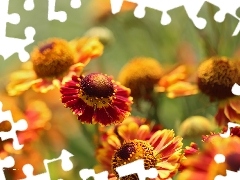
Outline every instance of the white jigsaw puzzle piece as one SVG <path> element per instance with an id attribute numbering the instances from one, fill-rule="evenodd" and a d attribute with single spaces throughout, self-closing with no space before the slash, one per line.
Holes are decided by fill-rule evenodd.
<path id="1" fill-rule="evenodd" d="M 34 4 L 34 0 L 25 0 L 24 4 L 24 8 L 26 11 L 30 11 L 34 9 L 35 5 Z"/>
<path id="2" fill-rule="evenodd" d="M 215 14 L 214 19 L 218 22 L 223 22 L 225 19 L 226 14 L 230 14 L 231 15 L 239 20 L 240 20 L 240 19 L 236 14 L 237 9 L 240 7 L 240 1 L 236 0 L 226 0 L 228 1 L 220 0 L 205 0 L 208 2 L 220 8 L 220 10 Z"/>
<path id="3" fill-rule="evenodd" d="M 143 18 L 145 15 L 145 8 L 149 8 L 154 9 L 160 11 L 162 11 L 162 17 L 160 22 L 162 25 L 166 25 L 170 23 L 171 22 L 171 18 L 168 14 L 167 11 L 174 9 L 183 5 L 183 1 L 185 0 L 167 0 L 169 1 L 161 0 L 154 1 L 154 0 L 149 1 L 143 0 L 125 0 L 126 1 L 131 2 L 137 4 L 137 6 L 134 11 L 134 13 L 135 17 L 139 18 Z M 119 12 L 124 1 L 124 0 L 111 0 L 112 13 L 115 14 Z"/>
<path id="4" fill-rule="evenodd" d="M 231 128 L 238 127 L 240 127 L 240 124 L 235 123 L 231 122 L 228 122 L 228 130 L 223 134 L 220 133 L 219 135 L 223 138 L 228 138 L 229 137 L 231 132 Z"/>
<path id="5" fill-rule="evenodd" d="M 239 18 L 236 14 L 237 9 L 240 7 L 240 1 L 238 0 L 226 0 L 228 1 L 220 0 L 205 0 L 208 2 L 220 8 L 220 10 L 215 14 L 214 19 L 215 21 L 219 22 L 223 22 L 225 20 L 226 14 L 229 14 L 239 20 L 239 22 L 237 26 L 234 31 L 232 36 L 236 36 L 239 33 L 240 29 L 240 16 Z"/>
<path id="6" fill-rule="evenodd" d="M 194 24 L 198 29 L 204 29 L 206 26 L 207 22 L 204 18 L 198 17 L 198 14 L 202 7 L 205 2 L 205 0 L 199 0 L 195 1 L 189 0 L 184 0 L 184 5 L 183 5 L 185 8 L 186 12 L 188 16 L 192 21 Z"/>
<path id="7" fill-rule="evenodd" d="M 61 22 L 65 22 L 67 19 L 67 13 L 64 11 L 60 11 L 56 12 L 55 10 L 56 0 L 48 0 L 48 20 L 50 21 L 55 20 L 59 20 Z M 76 9 L 81 7 L 81 1 L 79 0 L 71 0 L 70 5 L 72 8 Z"/>
<path id="8" fill-rule="evenodd" d="M 236 82 L 232 87 L 231 92 L 235 95 L 240 96 L 240 87 Z"/>
<path id="9" fill-rule="evenodd" d="M 156 168 L 151 168 L 147 170 L 145 169 L 144 164 L 144 160 L 142 159 L 140 159 L 135 161 L 122 166 L 116 168 L 116 170 L 118 173 L 120 178 L 126 176 L 134 174 L 137 174 L 139 179 L 140 180 L 146 180 L 144 179 L 148 178 L 152 179 L 157 177 L 158 176 L 158 172 Z"/>
<path id="10" fill-rule="evenodd" d="M 30 164 L 25 164 L 22 169 L 23 173 L 27 176 L 26 177 L 25 179 L 20 179 L 23 180 L 51 180 L 48 171 L 44 173 L 36 175 L 33 175 L 33 171 L 34 169 L 32 165 Z"/>
<path id="11" fill-rule="evenodd" d="M 218 175 L 213 179 L 216 180 L 232 180 L 239 179 L 240 177 L 240 168 L 239 171 L 236 172 L 232 171 L 226 170 L 226 176 Z M 214 158 L 215 162 L 219 164 L 220 163 L 224 163 L 225 161 L 225 156 L 222 154 L 216 154 Z"/>
<path id="12" fill-rule="evenodd" d="M 81 7 L 81 0 L 71 0 L 70 4 L 72 8 L 76 9 Z"/>
<path id="13" fill-rule="evenodd" d="M 51 180 L 50 178 L 50 174 L 48 166 L 48 164 L 56 161 L 61 160 L 61 166 L 64 171 L 69 171 L 73 168 L 73 164 L 71 160 L 70 161 L 70 157 L 73 157 L 74 155 L 70 153 L 64 149 L 63 149 L 60 156 L 57 158 L 49 160 L 45 160 L 43 161 L 46 171 L 47 172 L 36 175 L 33 175 L 33 170 L 34 170 L 32 165 L 30 164 L 25 164 L 22 169 L 27 178 L 23 179 L 20 180 Z"/>
<path id="14" fill-rule="evenodd" d="M 79 176 L 80 176 L 82 180 L 86 180 L 91 177 L 95 178 L 93 179 L 96 180 L 108 180 L 108 172 L 106 171 L 104 171 L 100 173 L 96 174 L 94 170 L 92 169 L 83 169 L 79 171 Z"/>
<path id="15" fill-rule="evenodd" d="M 226 176 L 218 175 L 213 179 L 216 180 L 233 180 L 240 179 L 240 170 L 236 172 L 232 171 L 226 170 Z"/>
<path id="16" fill-rule="evenodd" d="M 139 18 L 143 18 L 145 15 L 145 9 L 146 7 L 160 11 L 162 11 L 162 17 L 160 22 L 162 25 L 166 25 L 170 23 L 171 22 L 171 18 L 168 13 L 168 11 L 176 8 L 182 6 L 184 6 L 185 9 L 189 18 L 193 21 L 194 25 L 198 28 L 201 29 L 205 28 L 207 22 L 204 18 L 198 17 L 198 14 L 202 7 L 205 2 L 208 2 L 220 8 L 220 10 L 215 14 L 214 19 L 218 22 L 223 22 L 227 13 L 239 20 L 239 22 L 234 32 L 233 31 L 233 36 L 235 36 L 239 33 L 240 29 L 240 18 L 236 15 L 236 11 L 240 6 L 240 1 L 232 0 L 228 1 L 220 0 L 199 0 L 195 1 L 191 0 L 153 0 L 149 1 L 145 0 L 110 0 L 112 13 L 115 14 L 119 12 L 124 1 L 132 2 L 137 4 L 137 6 L 134 11 L 134 13 L 135 17 Z"/>
<path id="17" fill-rule="evenodd" d="M 6 180 L 6 178 L 4 172 L 4 168 L 10 168 L 14 166 L 15 162 L 16 161 L 12 158 L 14 157 L 9 156 L 7 157 L 3 158 L 5 159 L 0 159 L 0 179 L 2 180 Z"/>
<path id="18" fill-rule="evenodd" d="M 11 126 L 11 130 L 6 132 L 0 132 L 0 137 L 2 141 L 9 139 L 13 139 L 13 147 L 15 150 L 19 150 L 22 149 L 23 145 L 20 145 L 17 135 L 17 131 L 23 131 L 27 129 L 28 125 L 26 120 L 22 119 L 16 122 L 14 122 L 12 116 L 11 111 L 2 111 L 2 104 L 0 101 L 0 123 L 7 120 L 8 121 L 10 122 Z"/>
<path id="19" fill-rule="evenodd" d="M 25 33 L 26 39 L 21 39 L 9 37 L 6 37 L 6 27 L 7 23 L 16 24 L 20 23 L 20 17 L 17 13 L 9 14 L 8 15 L 9 0 L 1 0 L 0 3 L 0 51 L 0 55 L 2 55 L 4 59 L 5 60 L 15 53 L 18 53 L 18 58 L 19 56 L 20 61 L 24 62 L 28 60 L 30 56 L 29 57 L 29 53 L 25 51 L 25 47 L 30 44 L 34 42 L 33 38 L 35 34 L 35 29 L 32 27 L 26 27 L 25 29 Z"/>
<path id="20" fill-rule="evenodd" d="M 50 21 L 55 20 L 59 20 L 61 22 L 65 22 L 67 19 L 67 13 L 64 11 L 60 11 L 56 12 L 55 10 L 56 0 L 48 0 L 48 20 Z"/>

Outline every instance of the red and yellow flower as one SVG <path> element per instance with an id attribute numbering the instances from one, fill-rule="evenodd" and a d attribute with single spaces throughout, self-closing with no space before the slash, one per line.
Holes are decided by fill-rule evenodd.
<path id="1" fill-rule="evenodd" d="M 10 82 L 7 87 L 8 94 L 12 96 L 19 95 L 21 94 L 30 88 L 38 92 L 45 93 L 50 90 L 56 88 L 54 87 L 60 88 L 60 86 L 70 79 L 72 75 L 80 75 L 85 67 L 89 62 L 93 58 L 100 56 L 103 52 L 103 46 L 97 38 L 85 38 L 75 39 L 69 42 L 63 39 L 57 38 L 52 38 L 44 42 L 34 49 L 31 53 L 30 62 L 24 63 L 21 70 L 12 73 L 10 77 Z"/>
<path id="2" fill-rule="evenodd" d="M 240 138 L 236 136 L 232 136 L 227 138 L 223 138 L 219 136 L 212 136 L 211 139 L 205 142 L 203 151 L 194 155 L 190 156 L 182 162 L 184 169 L 179 175 L 177 179 L 180 180 L 213 180 L 217 175 L 221 175 L 226 176 L 226 170 L 234 171 L 238 171 L 240 168 L 240 163 L 239 159 L 240 155 Z M 216 155 L 223 155 L 226 161 L 220 162 L 216 160 Z"/>
<path id="3" fill-rule="evenodd" d="M 175 137 L 173 130 L 159 130 L 152 134 L 151 130 L 149 125 L 138 125 L 135 121 L 125 124 L 119 126 L 117 130 L 117 134 L 113 134 L 109 135 L 96 152 L 96 156 L 99 163 L 95 168 L 96 171 L 100 171 L 107 170 L 110 174 L 109 178 L 113 179 L 117 179 L 118 176 L 116 172 L 116 168 L 127 163 L 133 162 L 137 159 L 143 159 L 146 161 L 144 163 L 145 169 L 154 168 L 158 169 L 158 176 L 156 179 L 164 180 L 169 179 L 176 174 L 180 166 L 180 162 L 183 157 L 182 148 L 182 137 Z"/>
<path id="4" fill-rule="evenodd" d="M 121 123 L 124 119 L 130 115 L 131 106 L 132 102 L 132 97 L 130 97 L 130 89 L 123 86 L 119 83 L 115 81 L 109 76 L 99 73 L 92 73 L 85 76 L 73 76 L 71 81 L 67 82 L 60 90 L 62 94 L 62 103 L 64 103 L 65 107 L 70 108 L 82 123 L 88 123 L 92 124 L 98 123 L 102 125 L 106 125 L 115 124 Z"/>
<path id="5" fill-rule="evenodd" d="M 47 129 L 50 127 L 50 120 L 52 116 L 52 114 L 50 110 L 44 102 L 39 100 L 34 100 L 29 102 L 24 113 L 24 118 L 27 122 L 28 123 L 28 127 L 25 131 L 19 132 L 18 133 L 18 138 L 20 143 L 23 144 L 33 141 L 39 138 L 42 130 Z"/>
<path id="6" fill-rule="evenodd" d="M 24 110 L 20 110 L 20 108 L 14 105 L 8 109 L 12 112 L 14 122 L 16 117 L 26 120 L 28 125 L 27 129 L 23 131 L 18 131 L 17 134 L 19 143 L 24 145 L 24 147 L 35 141 L 39 138 L 42 131 L 42 130 L 46 129 L 50 126 L 50 122 L 49 122 L 52 116 L 51 112 L 47 106 L 43 101 L 37 100 L 31 100 L 33 101 L 29 101 Z M 9 155 L 16 154 L 20 154 L 24 149 L 24 148 L 20 150 L 16 150 L 13 148 L 11 140 L 5 140 L 7 141 L 2 141 L 0 144 L 0 158 L 4 158 L 8 156 Z M 0 123 L 0 131 L 2 131 L 6 132 L 10 130 L 12 128 L 10 122 L 6 120 Z M 5 106 L 4 109 L 6 109 Z"/>

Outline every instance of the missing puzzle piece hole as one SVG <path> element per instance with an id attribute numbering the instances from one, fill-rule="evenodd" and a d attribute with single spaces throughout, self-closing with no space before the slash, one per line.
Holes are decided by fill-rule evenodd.
<path id="1" fill-rule="evenodd" d="M 24 7 L 25 10 L 28 11 L 32 11 L 34 8 L 34 0 L 25 0 Z"/>
<path id="2" fill-rule="evenodd" d="M 76 9 L 81 7 L 81 0 L 71 0 L 70 4 L 72 8 Z"/>
<path id="3" fill-rule="evenodd" d="M 145 7 L 143 6 L 138 5 L 135 9 L 134 12 L 134 16 L 137 18 L 143 18 L 145 15 L 146 14 Z"/>
<path id="4" fill-rule="evenodd" d="M 30 43 L 34 42 L 33 37 L 35 36 L 36 32 L 34 28 L 32 27 L 27 27 L 24 32 L 25 36 L 27 37 L 29 42 L 28 44 L 32 44 Z M 19 53 L 19 59 L 23 62 L 27 62 L 25 61 L 29 60 L 30 56 L 28 52 L 24 51 L 20 52 Z"/>
<path id="5" fill-rule="evenodd" d="M 217 14 L 214 15 L 214 20 L 220 23 L 224 21 L 225 17 L 225 13 L 221 12 L 223 11 L 219 11 L 215 13 Z"/>
<path id="6" fill-rule="evenodd" d="M 25 164 L 22 168 L 23 173 L 27 176 L 31 176 L 33 174 L 33 170 L 34 170 L 32 165 L 30 164 Z"/>
<path id="7" fill-rule="evenodd" d="M 11 14 L 8 16 L 9 20 L 10 23 L 13 24 L 19 24 L 20 20 L 20 18 L 19 14 L 15 13 L 14 13 L 12 14 Z"/>

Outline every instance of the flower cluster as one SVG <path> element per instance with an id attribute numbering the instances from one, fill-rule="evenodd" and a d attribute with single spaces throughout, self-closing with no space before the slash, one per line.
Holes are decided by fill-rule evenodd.
<path id="1" fill-rule="evenodd" d="M 53 37 L 40 42 L 31 52 L 29 61 L 21 65 L 20 70 L 13 71 L 5 82 L 0 84 L 6 85 L 0 92 L 0 100 L 7 105 L 17 119 L 24 118 L 28 123 L 28 129 L 23 132 L 17 132 L 19 142 L 25 145 L 21 151 L 14 150 L 9 140 L 0 142 L 0 158 L 2 159 L 10 155 L 17 159 L 14 169 L 22 169 L 23 164 L 32 163 L 38 174 L 43 171 L 44 167 L 40 165 L 44 156 L 48 157 L 67 146 L 76 157 L 75 163 L 77 168 L 94 168 L 96 174 L 108 170 L 108 180 L 140 180 L 137 173 L 123 177 L 119 174 L 118 167 L 132 163 L 138 160 L 143 160 L 145 170 L 156 169 L 157 175 L 156 180 L 214 180 L 215 176 L 227 176 L 227 171 L 236 172 L 240 171 L 240 97 L 232 94 L 232 88 L 235 83 L 240 84 L 240 61 L 233 57 L 221 56 L 217 49 L 218 45 L 212 47 L 211 42 L 206 40 L 205 34 L 200 34 L 206 46 L 206 54 L 201 56 L 199 52 L 194 52 L 189 43 L 181 42 L 179 48 L 167 48 L 167 44 L 159 33 L 158 45 L 162 43 L 164 47 L 160 50 L 156 45 L 157 52 L 151 55 L 148 42 L 142 42 L 135 46 L 131 46 L 131 39 L 121 47 L 121 52 L 115 52 L 115 40 L 122 40 L 119 36 L 125 33 L 114 34 L 116 29 L 121 29 L 120 25 L 111 30 L 100 26 L 92 28 L 81 37 L 68 40 L 58 37 Z M 116 21 L 101 21 L 109 19 L 110 3 L 104 0 L 93 0 L 94 5 L 100 10 L 91 13 L 95 19 L 95 23 L 112 23 Z M 25 177 L 24 172 L 9 170 L 6 174 L 12 179 L 21 179 Z M 136 5 L 125 0 L 122 7 L 122 12 L 135 9 Z M 0 131 L 8 132 L 12 127 L 8 120 L 0 123 Z M 140 32 L 133 28 L 128 28 L 130 32 L 138 37 Z M 52 179 L 57 179 L 55 172 L 62 172 L 60 168 L 55 168 Z M 77 176 L 74 169 L 69 176 L 73 179 Z M 133 21 L 128 21 L 123 24 L 130 27 Z M 228 123 L 236 123 L 236 127 L 228 127 Z M 122 23 L 121 17 L 116 17 L 117 22 Z M 70 179 L 62 173 L 61 178 Z M 143 19 L 138 25 L 146 24 Z M 150 29 L 149 38 L 154 30 Z M 229 132 L 229 137 L 222 135 Z M 138 47 L 143 48 L 138 52 Z M 164 55 L 160 53 L 167 51 Z"/>

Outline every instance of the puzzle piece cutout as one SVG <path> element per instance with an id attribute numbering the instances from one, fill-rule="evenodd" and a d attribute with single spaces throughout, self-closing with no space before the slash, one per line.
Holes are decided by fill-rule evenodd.
<path id="1" fill-rule="evenodd" d="M 25 35 L 26 39 L 21 39 L 9 37 L 6 37 L 6 27 L 7 23 L 16 24 L 20 23 L 20 17 L 17 13 L 9 14 L 8 15 L 9 0 L 1 0 L 0 3 L 0 18 L 1 16 L 0 23 L 0 56 L 1 54 L 5 60 L 15 53 L 19 53 L 18 54 L 19 59 L 23 62 L 27 61 L 29 58 L 29 54 L 25 51 L 25 47 L 33 42 L 34 42 L 33 38 L 35 34 L 35 29 L 32 27 L 26 27 L 25 30 Z"/>
<path id="2" fill-rule="evenodd" d="M 196 1 L 188 0 L 154 0 L 150 1 L 142 0 L 110 0 L 111 4 L 112 13 L 115 14 L 119 12 L 124 1 L 132 2 L 137 4 L 136 9 L 135 7 L 134 13 L 135 17 L 139 18 L 143 18 L 145 15 L 145 8 L 149 8 L 154 9 L 160 11 L 162 11 L 162 17 L 160 22 L 162 25 L 166 25 L 170 23 L 171 22 L 171 18 L 168 13 L 168 11 L 176 8 L 182 6 L 184 6 L 185 9 L 189 18 L 193 21 L 194 25 L 198 28 L 201 29 L 205 28 L 207 22 L 204 18 L 198 17 L 198 14 L 200 10 L 205 2 L 208 2 L 220 8 L 220 10 L 215 14 L 214 19 L 218 22 L 223 22 L 225 18 L 226 14 L 229 14 L 236 18 L 239 22 L 237 26 L 232 35 L 232 36 L 236 36 L 239 33 L 240 29 L 240 19 L 236 14 L 237 9 L 240 7 L 240 1 L 230 0 L 231 1 L 209 0 L 200 0 Z"/>
<path id="3" fill-rule="evenodd" d="M 240 124 L 235 123 L 231 122 L 228 122 L 228 128 L 226 132 L 222 134 L 220 132 L 220 136 L 223 138 L 228 138 L 229 137 L 231 132 L 231 128 L 238 127 L 240 127 Z"/>
<path id="4" fill-rule="evenodd" d="M 231 180 L 240 179 L 240 170 L 236 172 L 227 170 L 226 172 L 226 176 L 218 175 L 213 179 L 215 180 Z"/>
<path id="5" fill-rule="evenodd" d="M 35 29 L 32 27 L 26 27 L 24 32 L 26 39 L 21 39 L 17 38 L 9 37 L 6 36 L 6 27 L 7 23 L 15 24 L 19 24 L 20 20 L 20 18 L 19 14 L 15 13 L 11 14 L 8 14 L 9 2 L 9 0 L 1 0 L 0 3 L 0 18 L 1 16 L 0 23 L 0 55 L 2 55 L 4 59 L 5 60 L 11 56 L 15 53 L 18 53 L 18 56 L 21 62 L 25 62 L 29 60 L 30 56 L 28 52 L 26 52 L 25 47 L 33 43 L 34 41 L 34 37 L 36 33 Z M 56 12 L 55 9 L 56 0 L 48 0 L 48 20 L 50 21 L 54 20 L 58 20 L 61 22 L 65 22 L 67 19 L 67 13 L 63 11 Z M 34 0 L 25 0 L 23 6 L 26 11 L 30 11 L 34 9 Z M 70 5 L 73 8 L 80 8 L 81 4 L 81 0 L 71 0 Z"/>
<path id="6" fill-rule="evenodd" d="M 34 4 L 34 0 L 25 0 L 24 4 L 24 8 L 26 11 L 30 11 L 33 10 L 35 5 Z"/>
<path id="7" fill-rule="evenodd" d="M 156 178 L 158 174 L 158 172 L 155 168 L 151 168 L 147 170 L 145 170 L 144 164 L 144 160 L 142 159 L 140 159 L 135 161 L 121 166 L 116 168 L 117 173 L 118 171 L 119 178 L 124 177 L 130 175 L 137 174 L 139 180 L 144 180 L 147 178 Z M 95 178 L 93 179 L 96 180 L 108 180 L 108 172 L 106 171 L 100 172 L 102 173 L 95 174 L 95 171 L 92 169 L 83 169 L 79 171 L 79 173 L 80 177 L 84 180 L 86 180 L 91 177 Z"/>
<path id="8" fill-rule="evenodd" d="M 95 171 L 92 169 L 83 169 L 79 171 L 79 176 L 80 176 L 82 180 L 86 180 L 91 177 L 95 178 L 93 179 L 96 180 L 108 180 L 108 172 L 106 171 L 100 172 L 102 173 L 95 174 Z"/>
<path id="9" fill-rule="evenodd" d="M 206 0 L 210 3 L 220 8 L 220 9 L 214 16 L 214 20 L 218 22 L 223 22 L 225 20 L 226 14 L 229 14 L 239 20 L 239 22 L 233 33 L 233 36 L 235 36 L 239 33 L 240 29 L 240 16 L 239 18 L 236 14 L 237 10 L 240 6 L 240 1 L 232 0 L 225 1 L 213 0 Z"/>
<path id="10" fill-rule="evenodd" d="M 239 171 L 236 172 L 232 171 L 226 170 L 226 176 L 218 175 L 213 179 L 216 180 L 228 180 L 239 179 L 240 177 L 240 168 Z M 224 163 L 225 161 L 225 156 L 222 154 L 216 154 L 214 158 L 215 162 L 219 164 L 220 163 Z"/>
<path id="11" fill-rule="evenodd" d="M 17 133 L 15 132 L 19 131 L 23 131 L 26 130 L 28 126 L 27 121 L 23 119 L 19 120 L 16 122 L 13 121 L 12 115 L 10 110 L 2 112 L 2 102 L 0 102 L 0 123 L 7 120 L 10 122 L 11 126 L 11 130 L 6 132 L 0 132 L 0 137 L 2 141 L 9 139 L 13 139 L 13 147 L 15 150 L 19 150 L 22 149 L 23 145 L 20 145 L 19 141 L 18 140 Z"/>
<path id="12" fill-rule="evenodd" d="M 13 158 L 14 157 L 8 156 L 3 159 L 0 159 L 0 179 L 2 180 L 6 180 L 6 178 L 4 172 L 4 168 L 10 168 L 14 166 L 15 162 Z"/>
<path id="13" fill-rule="evenodd" d="M 151 168 L 147 170 L 145 169 L 144 165 L 144 161 L 142 158 L 131 163 L 121 166 L 117 168 L 116 169 L 117 172 L 120 178 L 126 176 L 134 174 L 137 174 L 139 180 L 145 180 L 147 178 L 156 178 L 158 176 L 158 172 L 155 168 Z"/>
<path id="14" fill-rule="evenodd" d="M 48 0 L 48 20 L 50 21 L 55 20 L 59 20 L 61 22 L 65 22 L 67 19 L 67 13 L 64 11 L 60 11 L 56 12 L 55 10 L 56 0 Z M 79 0 L 71 0 L 70 4 L 72 8 L 80 8 L 81 4 L 81 1 Z"/>
<path id="15" fill-rule="evenodd" d="M 232 87 L 231 92 L 235 95 L 240 96 L 240 87 L 236 82 Z"/>
<path id="16" fill-rule="evenodd" d="M 50 178 L 50 174 L 48 166 L 49 163 L 52 163 L 56 161 L 61 160 L 61 166 L 64 171 L 69 171 L 73 168 L 73 164 L 70 159 L 73 155 L 64 149 L 63 149 L 60 156 L 57 158 L 49 160 L 45 160 L 43 161 L 46 172 L 41 174 L 35 175 L 33 175 L 33 170 L 34 170 L 32 165 L 30 164 L 25 164 L 22 169 L 24 174 L 26 175 L 26 178 L 20 180 L 51 180 Z"/>

